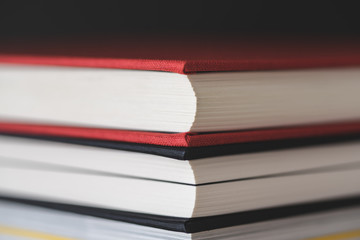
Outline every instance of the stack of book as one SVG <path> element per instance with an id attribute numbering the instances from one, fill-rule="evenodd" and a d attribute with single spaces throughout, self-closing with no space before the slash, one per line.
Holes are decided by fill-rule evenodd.
<path id="1" fill-rule="evenodd" d="M 0 238 L 77 239 L 302 239 L 334 234 L 332 239 L 348 239 L 360 236 L 360 110 L 360 44 L 351 41 L 337 42 L 308 41 L 304 42 L 244 41 L 228 44 L 220 44 L 213 48 L 206 44 L 190 45 L 170 45 L 152 42 L 140 46 L 133 43 L 86 43 L 82 42 L 2 44 L 0 51 Z"/>

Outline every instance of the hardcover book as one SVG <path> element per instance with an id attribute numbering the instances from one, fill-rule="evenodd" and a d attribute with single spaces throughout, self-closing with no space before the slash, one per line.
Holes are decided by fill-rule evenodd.
<path id="1" fill-rule="evenodd" d="M 64 41 L 58 44 L 51 42 L 31 42 L 20 45 L 3 43 L 0 48 L 0 106 L 0 118 L 4 121 L 85 127 L 167 132 L 205 132 L 228 131 L 338 122 L 360 119 L 358 108 L 360 101 L 358 92 L 360 88 L 360 45 L 355 41 L 299 41 L 273 40 L 265 43 L 249 39 L 230 43 L 219 42 L 212 45 L 194 41 L 190 44 L 151 42 L 143 45 L 121 41 L 111 43 Z"/>

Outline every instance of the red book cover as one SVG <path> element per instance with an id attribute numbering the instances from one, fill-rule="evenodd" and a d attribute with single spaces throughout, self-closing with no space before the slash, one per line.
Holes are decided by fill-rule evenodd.
<path id="1" fill-rule="evenodd" d="M 153 39 L 139 38 L 135 40 L 129 39 L 109 38 L 105 40 L 97 39 L 51 39 L 15 41 L 3 41 L 0 45 L 0 63 L 50 65 L 126 69 L 164 71 L 185 74 L 204 72 L 270 70 L 331 67 L 360 66 L 360 42 L 356 39 L 334 39 L 330 38 L 312 39 L 297 39 L 267 38 L 257 37 L 255 38 L 208 39 L 167 39 L 161 38 Z"/>
<path id="2" fill-rule="evenodd" d="M 26 124 L 22 123 L 0 122 L 0 133 L 33 135 L 38 136 L 54 136 L 80 138 L 100 140 L 125 142 L 165 146 L 180 147 L 199 147 L 251 142 L 269 141 L 287 139 L 317 137 L 322 137 L 360 133 L 360 122 L 349 122 L 291 127 L 238 131 L 210 133 L 166 133 L 139 131 L 108 129 L 75 127 L 46 125 Z"/>

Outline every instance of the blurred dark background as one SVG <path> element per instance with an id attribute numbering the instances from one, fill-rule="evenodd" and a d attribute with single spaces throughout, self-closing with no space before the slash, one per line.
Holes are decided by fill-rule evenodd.
<path id="1" fill-rule="evenodd" d="M 96 35 L 130 35 L 135 34 L 168 35 L 203 35 L 207 34 L 220 35 L 276 34 L 293 35 L 360 35 L 360 20 L 359 1 L 276 1 L 272 0 L 224 1 L 141 1 L 137 0 L 117 1 L 30 1 L 0 0 L 0 37 L 53 36 Z"/>

